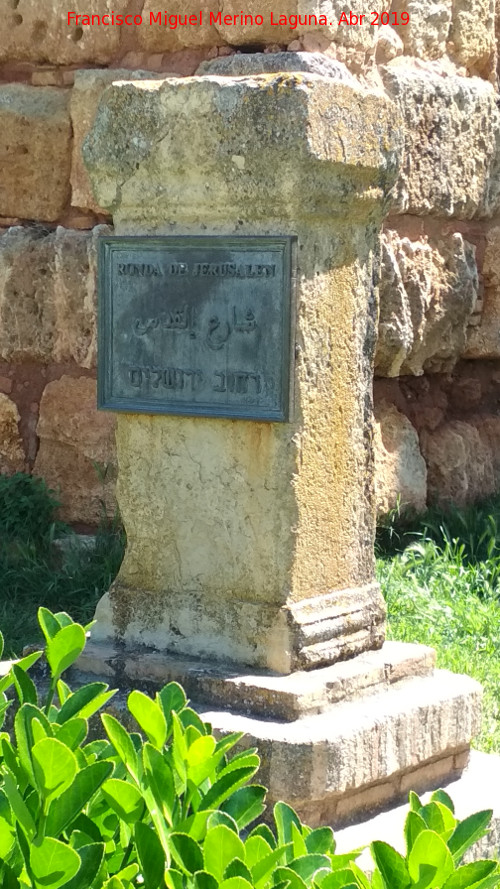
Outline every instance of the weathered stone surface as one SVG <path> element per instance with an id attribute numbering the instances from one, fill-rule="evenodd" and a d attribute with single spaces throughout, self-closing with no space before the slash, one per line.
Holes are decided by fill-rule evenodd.
<path id="1" fill-rule="evenodd" d="M 143 24 L 137 29 L 139 45 L 143 50 L 155 53 L 180 50 L 185 47 L 195 47 L 216 46 L 225 42 L 221 37 L 216 27 L 210 23 L 210 14 L 217 16 L 220 6 L 219 0 L 205 0 L 201 3 L 197 0 L 170 0 L 166 9 L 158 4 L 157 0 L 146 0 L 142 12 Z M 168 13 L 168 25 L 164 23 L 163 11 Z M 184 22 L 187 15 L 188 24 L 179 24 L 179 20 Z M 161 23 L 158 23 L 158 12 L 161 12 Z M 194 16 L 191 25 L 189 21 L 190 16 Z M 200 9 L 202 13 L 200 24 Z"/>
<path id="2" fill-rule="evenodd" d="M 68 111 L 69 91 L 47 87 L 40 88 L 17 84 L 0 85 L 0 165 L 2 172 L 0 179 L 0 216 L 11 216 L 48 221 L 56 220 L 64 208 L 69 197 L 69 183 L 71 148 L 71 128 Z"/>
<path id="3" fill-rule="evenodd" d="M 84 142 L 83 155 L 98 201 L 118 218 L 142 224 L 145 232 L 152 229 L 151 206 L 172 226 L 184 219 L 183 224 L 217 225 L 228 213 L 234 219 L 236 205 L 241 226 L 255 217 L 269 225 L 269 193 L 276 193 L 277 204 L 271 208 L 275 218 L 334 213 L 341 218 L 352 204 L 372 203 L 378 213 L 385 186 L 392 182 L 399 164 L 402 145 L 401 122 L 392 104 L 379 94 L 324 78 L 289 73 L 282 75 L 232 79 L 199 78 L 171 79 L 156 83 L 118 84 L 104 93 L 93 130 Z M 349 182 L 348 189 L 328 173 L 333 164 L 345 165 Z M 167 156 L 170 160 L 160 184 L 156 171 Z M 280 188 L 276 188 L 276 150 L 280 151 Z M 175 160 L 179 143 L 183 145 L 184 159 L 181 167 Z M 380 126 L 387 128 L 387 143 L 380 142 Z M 304 136 L 304 119 L 310 119 L 310 132 Z M 256 119 L 261 119 L 256 133 Z"/>
<path id="4" fill-rule="evenodd" d="M 297 672 L 284 676 L 266 673 L 244 675 L 210 662 L 169 656 L 162 652 L 140 649 L 128 650 L 124 656 L 123 650 L 108 643 L 96 643 L 91 639 L 78 662 L 78 671 L 104 676 L 113 683 L 129 684 L 133 687 L 144 683 L 160 687 L 171 681 L 180 682 L 190 699 L 210 701 L 214 705 L 227 707 L 242 713 L 287 721 L 293 721 L 304 716 L 323 712 L 335 706 L 338 702 L 361 697 L 369 691 L 379 692 L 409 678 L 428 675 L 434 670 L 436 657 L 434 649 L 421 645 L 393 642 L 385 642 L 381 650 L 369 652 L 347 661 L 307 672 Z"/>
<path id="5" fill-rule="evenodd" d="M 500 417 L 496 416 L 487 416 L 485 417 L 480 417 L 476 420 L 476 424 L 482 444 L 487 450 L 491 457 L 491 464 L 493 472 L 493 484 L 491 493 L 497 493 L 500 489 Z M 479 455 L 476 459 L 481 459 Z"/>
<path id="6" fill-rule="evenodd" d="M 404 44 L 397 32 L 390 25 L 384 25 L 379 28 L 377 37 L 376 50 L 376 60 L 378 64 L 385 64 L 404 53 Z"/>
<path id="7" fill-rule="evenodd" d="M 98 25 L 83 25 L 73 17 L 68 25 L 68 13 L 73 12 L 82 15 L 103 15 L 112 11 L 118 14 L 128 11 L 128 0 L 0 0 L 0 15 L 3 23 L 0 50 L 0 61 L 52 62 L 58 64 L 77 64 L 86 62 L 101 63 L 109 62 L 118 49 L 122 31 L 132 29 L 126 26 Z"/>
<path id="8" fill-rule="evenodd" d="M 468 677 L 433 670 L 432 650 L 421 646 L 389 643 L 381 652 L 370 652 L 349 662 L 307 674 L 297 673 L 283 678 L 268 674 L 242 675 L 221 672 L 240 694 L 238 704 L 230 690 L 221 711 L 214 708 L 220 694 L 213 695 L 217 667 L 179 661 L 176 669 L 175 659 L 158 652 L 121 650 L 105 645 L 96 645 L 91 641 L 78 663 L 78 672 L 72 669 L 71 684 L 88 682 L 96 673 L 115 684 L 118 669 L 122 687 L 107 709 L 133 731 L 137 726 L 126 707 L 127 689 L 143 681 L 151 691 L 171 679 L 178 679 L 184 669 L 192 674 L 194 708 L 220 732 L 241 731 L 245 735 L 239 747 L 257 746 L 262 760 L 258 778 L 270 788 L 270 804 L 280 798 L 296 807 L 303 820 L 313 825 L 329 823 L 336 828 L 357 814 L 371 813 L 383 803 L 401 801 L 412 785 L 419 792 L 433 790 L 459 775 L 468 764 L 470 741 L 481 723 L 481 687 Z M 257 699 L 264 690 L 280 688 L 283 695 L 286 688 L 295 699 L 329 681 L 329 674 L 342 681 L 350 676 L 353 694 L 331 709 L 287 722 L 274 715 L 274 699 L 261 715 L 246 715 L 257 702 L 257 713 L 264 702 Z M 355 687 L 359 677 L 366 677 L 366 666 L 376 667 L 387 661 L 387 651 L 396 671 L 386 684 Z M 200 684 L 195 692 L 194 677 L 198 666 Z M 405 666 L 398 677 L 397 664 Z M 416 672 L 412 674 L 409 662 L 413 661 Z M 342 850 L 358 845 L 353 842 Z"/>
<path id="9" fill-rule="evenodd" d="M 236 23 L 224 23 L 224 15 L 238 16 L 242 8 L 236 0 L 225 0 L 221 5 L 221 23 L 216 25 L 218 32 L 224 41 L 232 45 L 257 44 L 287 44 L 308 34 L 325 36 L 343 46 L 370 49 L 375 45 L 377 28 L 371 24 L 373 11 L 380 12 L 390 10 L 390 0 L 375 0 L 368 11 L 364 0 L 351 0 L 347 10 L 358 16 L 364 13 L 366 17 L 361 25 L 357 26 L 339 22 L 342 15 L 346 10 L 346 4 L 341 0 L 329 0 L 319 3 L 315 0 L 278 0 L 270 7 L 263 8 L 259 0 L 249 0 L 243 12 L 255 16 L 262 15 L 264 20 L 262 24 L 248 22 L 242 24 L 239 18 Z"/>
<path id="10" fill-rule="evenodd" d="M 93 367 L 96 359 L 96 268 L 95 241 L 100 233 L 109 232 L 108 226 L 98 226 L 91 232 L 74 231 L 58 227 L 54 233 L 41 228 L 10 228 L 0 239 L 0 358 L 17 363 L 26 360 L 35 360 L 47 363 L 73 360 L 83 367 Z"/>
<path id="11" fill-rule="evenodd" d="M 488 77 L 494 73 L 495 67 L 495 0 L 452 0 L 453 12 L 453 18 L 449 36 L 449 44 L 448 48 L 451 56 L 457 63 L 466 67 L 471 74 L 477 74 L 484 77 Z"/>
<path id="12" fill-rule="evenodd" d="M 384 514 L 396 506 L 399 498 L 402 507 L 409 506 L 418 511 L 422 511 L 426 508 L 427 486 L 427 472 L 425 462 L 420 451 L 418 434 L 407 417 L 390 404 L 383 401 L 375 407 L 374 447 L 375 451 L 375 500 L 378 514 Z"/>
<path id="13" fill-rule="evenodd" d="M 499 4 L 495 3 L 495 36 L 497 48 L 497 76 L 500 62 L 500 53 L 498 49 L 499 44 L 500 40 L 500 9 Z"/>
<path id="14" fill-rule="evenodd" d="M 474 248 L 458 233 L 438 240 L 401 238 L 397 232 L 389 230 L 382 235 L 379 334 L 375 363 L 375 375 L 393 377 L 406 374 L 419 375 L 425 372 L 444 372 L 452 369 L 462 354 L 466 340 L 467 327 L 476 303 L 478 292 L 478 276 Z"/>
<path id="15" fill-rule="evenodd" d="M 411 16 L 408 25 L 395 26 L 405 46 L 406 53 L 419 59 L 432 60 L 442 58 L 447 52 L 456 64 L 466 69 L 469 74 L 489 78 L 494 69 L 495 45 L 494 16 L 494 0 L 393 0 L 391 10 L 399 13 L 406 12 Z"/>
<path id="16" fill-rule="evenodd" d="M 460 421 L 452 421 L 442 426 L 433 432 L 423 431 L 420 437 L 421 449 L 427 465 L 428 473 L 428 500 L 432 503 L 463 505 L 491 494 L 495 491 L 496 480 L 490 443 L 485 432 L 481 436 L 476 426 Z"/>
<path id="17" fill-rule="evenodd" d="M 401 13 L 408 13 L 409 21 L 407 25 L 396 25 L 395 27 L 404 45 L 406 53 L 422 59 L 437 59 L 444 55 L 452 20 L 452 0 L 393 0 L 391 10 L 397 12 L 399 17 Z"/>
<path id="18" fill-rule="evenodd" d="M 0 393 L 0 473 L 11 473 L 24 470 L 25 457 L 21 439 L 19 432 L 18 425 L 20 418 L 19 413 L 15 404 L 7 395 Z"/>
<path id="19" fill-rule="evenodd" d="M 90 69 L 75 72 L 75 79 L 69 107 L 73 132 L 73 140 L 71 174 L 72 206 L 86 208 L 98 213 L 104 212 L 95 200 L 81 154 L 82 144 L 93 124 L 100 97 L 108 85 L 115 81 L 128 80 L 155 80 L 166 75 L 155 75 L 148 71 L 133 71 L 126 69 Z"/>
<path id="20" fill-rule="evenodd" d="M 340 821 L 346 814 L 341 799 L 354 791 L 373 792 L 373 784 L 390 782 L 392 790 L 383 801 L 402 798 L 401 782 L 407 772 L 433 764 L 427 776 L 427 789 L 436 779 L 435 761 L 445 761 L 447 767 L 439 769 L 437 780 L 442 781 L 455 772 L 455 752 L 464 750 L 480 726 L 482 689 L 479 684 L 468 677 L 437 670 L 430 676 L 406 681 L 378 694 L 365 695 L 362 699 L 336 705 L 334 718 L 329 713 L 303 718 L 291 724 L 263 720 L 201 708 L 201 716 L 220 731 L 245 731 L 244 745 L 258 746 L 262 761 L 258 777 L 269 789 L 268 804 L 285 798 L 311 826 L 336 822 L 340 804 Z M 370 808 L 369 800 L 360 798 L 357 810 Z M 350 799 L 350 812 L 356 811 L 355 794 Z M 371 803 L 376 805 L 380 800 L 378 793 Z"/>
<path id="21" fill-rule="evenodd" d="M 120 457 L 120 509 L 130 538 L 126 558 L 110 595 L 98 605 L 97 638 L 118 637 L 128 644 L 143 643 L 180 654 L 194 654 L 288 672 L 329 663 L 382 644 L 384 607 L 373 581 L 373 535 L 371 431 L 371 360 L 374 343 L 372 283 L 375 240 L 385 206 L 386 191 L 396 175 L 400 133 L 393 107 L 383 96 L 315 75 L 301 73 L 238 78 L 193 78 L 111 86 L 103 95 L 93 130 L 83 149 L 100 204 L 113 208 L 118 233 L 221 234 L 270 234 L 294 231 L 299 239 L 300 267 L 296 308 L 297 320 L 293 418 L 289 424 L 263 423 L 167 416 L 119 416 L 117 429 Z"/>
<path id="22" fill-rule="evenodd" d="M 382 70 L 385 86 L 403 115 L 405 123 L 405 155 L 401 175 L 394 194 L 396 211 L 420 215 L 453 216 L 464 219 L 492 215 L 498 207 L 500 184 L 499 168 L 500 154 L 500 117 L 497 105 L 497 96 L 492 85 L 477 78 L 447 77 L 406 66 L 401 59 L 397 59 Z"/>
<path id="23" fill-rule="evenodd" d="M 37 429 L 40 445 L 33 472 L 45 479 L 49 487 L 60 490 L 62 519 L 71 522 L 98 524 L 102 518 L 104 508 L 109 516 L 113 516 L 115 509 L 114 489 L 116 476 L 114 439 L 115 416 L 96 410 L 96 385 L 94 380 L 86 377 L 75 378 L 64 376 L 45 387 L 40 406 L 40 415 Z"/>
<path id="24" fill-rule="evenodd" d="M 208 75 L 234 77 L 287 72 L 303 72 L 315 74 L 336 80 L 353 84 L 354 80 L 353 76 L 344 64 L 317 52 L 279 52 L 269 53 L 237 54 L 203 62 L 197 70 L 197 76 Z"/>
<path id="25" fill-rule="evenodd" d="M 469 327 L 467 334 L 467 343 L 463 353 L 465 358 L 500 358 L 500 228 L 496 226 L 486 232 L 486 244 L 482 269 L 484 290 L 481 310 L 477 325 Z"/>

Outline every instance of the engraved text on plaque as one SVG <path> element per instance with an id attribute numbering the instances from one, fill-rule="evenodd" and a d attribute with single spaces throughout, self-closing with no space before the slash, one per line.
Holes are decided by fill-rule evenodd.
<path id="1" fill-rule="evenodd" d="M 290 396 L 290 321 L 293 238 L 285 237 L 112 237 L 99 240 L 99 406 L 108 409 L 138 412 L 248 418 L 279 421 L 287 420 Z"/>

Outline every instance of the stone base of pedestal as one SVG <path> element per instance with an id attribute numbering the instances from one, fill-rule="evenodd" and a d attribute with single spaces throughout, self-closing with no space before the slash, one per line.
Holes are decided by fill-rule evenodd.
<path id="1" fill-rule="evenodd" d="M 288 801 L 308 824 L 341 824 L 407 798 L 410 789 L 423 793 L 459 776 L 468 763 L 470 742 L 479 729 L 482 690 L 478 683 L 470 678 L 434 669 L 435 652 L 424 646 L 387 642 L 383 648 L 326 668 L 286 676 L 267 673 L 239 674 L 205 663 L 169 658 L 156 652 L 122 649 L 91 642 L 79 661 L 80 670 L 104 677 L 124 691 L 135 686 L 152 689 L 173 680 L 181 683 L 198 711 L 216 732 L 244 731 L 242 746 L 257 746 L 262 762 L 258 779 L 269 788 L 268 802 Z M 114 707 L 125 707 L 126 694 L 114 701 Z"/>
<path id="2" fill-rule="evenodd" d="M 435 651 L 425 646 L 398 642 L 386 642 L 381 649 L 367 652 L 351 659 L 311 671 L 299 671 L 286 675 L 269 671 L 237 670 L 232 666 L 171 655 L 141 647 L 120 647 L 113 644 L 89 641 L 79 661 L 79 669 L 83 672 L 96 673 L 109 679 L 120 687 L 132 687 L 137 683 L 160 687 L 171 681 L 179 681 L 190 698 L 242 714 L 291 722 L 305 716 L 323 713 L 342 701 L 351 700 L 362 695 L 377 693 L 407 678 L 430 675 L 435 667 Z"/>
<path id="3" fill-rule="evenodd" d="M 96 606 L 93 640 L 101 645 L 118 637 L 128 650 L 148 648 L 179 658 L 204 658 L 210 662 L 238 665 L 247 664 L 249 671 L 265 670 L 286 675 L 293 671 L 317 669 L 382 647 L 385 635 L 385 604 L 377 582 L 336 590 L 284 605 L 259 601 L 239 600 L 236 594 L 229 599 L 219 595 L 200 597 L 199 592 L 170 591 L 168 595 L 123 584 L 118 578 Z"/>
<path id="4" fill-rule="evenodd" d="M 257 746 L 262 760 L 259 778 L 269 789 L 268 803 L 284 799 L 296 809 L 304 821 L 312 826 L 323 824 L 341 825 L 358 816 L 406 799 L 410 790 L 421 792 L 441 786 L 444 782 L 459 775 L 468 763 L 470 742 L 479 727 L 481 688 L 473 679 L 443 671 L 434 671 L 431 675 L 403 680 L 378 692 L 371 691 L 352 700 L 338 703 L 334 708 L 318 715 L 304 717 L 292 723 L 285 723 L 197 707 L 202 717 L 220 732 L 245 731 L 244 746 Z"/>

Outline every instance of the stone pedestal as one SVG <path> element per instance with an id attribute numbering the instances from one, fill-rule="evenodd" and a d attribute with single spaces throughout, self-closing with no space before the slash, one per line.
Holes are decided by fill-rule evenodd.
<path id="1" fill-rule="evenodd" d="M 117 234 L 296 236 L 297 248 L 293 312 L 293 401 L 288 423 L 131 414 L 118 415 L 119 505 L 129 539 L 124 564 L 112 588 L 98 605 L 92 643 L 80 667 L 118 679 L 121 685 L 179 680 L 219 731 L 245 729 L 248 743 L 258 742 L 271 799 L 286 798 L 310 821 L 335 820 L 400 796 L 412 783 L 430 783 L 463 768 L 478 720 L 480 689 L 472 680 L 435 672 L 429 649 L 384 646 L 384 604 L 374 577 L 374 533 L 371 384 L 377 309 L 378 236 L 401 155 L 402 129 L 395 108 L 385 97 L 325 70 L 276 73 L 276 62 L 264 56 L 262 73 L 249 76 L 213 76 L 113 84 L 105 93 L 83 153 L 99 205 L 112 211 Z"/>
<path id="2" fill-rule="evenodd" d="M 333 79 L 304 72 L 234 78 L 213 76 L 116 84 L 106 91 L 84 154 L 99 203 L 113 211 L 116 234 L 223 235 L 293 235 L 297 237 L 292 415 L 289 423 L 277 423 L 169 416 L 118 415 L 119 505 L 129 539 L 125 561 L 113 588 L 98 607 L 95 639 L 114 638 L 175 653 L 268 668 L 284 673 L 331 663 L 383 644 L 384 605 L 373 577 L 372 429 L 371 380 L 376 317 L 377 236 L 397 167 L 400 138 L 393 107 L 384 97 Z"/>
<path id="3" fill-rule="evenodd" d="M 262 761 L 258 778 L 268 789 L 268 807 L 282 798 L 292 805 L 309 825 L 330 824 L 339 827 L 380 808 L 406 801 L 410 789 L 421 792 L 457 778 L 468 763 L 471 738 L 480 730 L 481 687 L 474 679 L 435 669 L 435 652 L 424 646 L 386 641 L 382 648 L 327 667 L 285 675 L 263 671 L 246 673 L 201 661 L 181 659 L 145 649 L 90 642 L 78 664 L 86 674 L 96 674 L 119 686 L 123 693 L 111 705 L 131 729 L 135 727 L 126 708 L 127 691 L 139 683 L 141 688 L 153 691 L 171 681 L 182 683 L 193 705 L 217 733 L 245 731 L 241 746 L 257 746 Z"/>

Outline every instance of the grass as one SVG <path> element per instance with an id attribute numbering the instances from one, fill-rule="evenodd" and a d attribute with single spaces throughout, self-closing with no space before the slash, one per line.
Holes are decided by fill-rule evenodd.
<path id="1" fill-rule="evenodd" d="M 402 516 L 398 510 L 380 526 L 377 541 L 377 572 L 388 607 L 388 634 L 391 639 L 420 642 L 436 647 L 438 666 L 472 676 L 481 682 L 485 690 L 482 732 L 475 742 L 476 747 L 487 752 L 500 752 L 500 499 L 495 499 L 465 510 L 435 511 L 418 520 L 414 517 Z"/>
<path id="2" fill-rule="evenodd" d="M 388 629 L 390 638 L 424 643 L 436 647 L 439 666 L 476 677 L 485 688 L 483 729 L 475 744 L 482 750 L 500 752 L 500 497 L 464 510 L 433 511 L 420 518 L 397 509 L 380 522 L 377 534 L 377 572 L 388 606 Z M 6 639 L 5 656 L 18 656 L 26 644 L 39 641 L 40 636 L 36 615 L 39 606 L 44 605 L 53 611 L 65 610 L 76 620 L 85 623 L 91 620 L 96 603 L 115 577 L 123 556 L 124 536 L 118 522 L 104 520 L 98 533 L 95 549 L 84 550 L 74 547 L 63 560 L 53 546 L 55 536 L 70 535 L 70 529 L 55 519 L 58 503 L 54 492 L 47 489 L 43 481 L 19 473 L 10 477 L 0 476 L 0 627 Z"/>
<path id="3" fill-rule="evenodd" d="M 0 476 L 0 626 L 5 638 L 5 657 L 19 656 L 25 645 L 40 641 L 41 635 L 36 617 L 39 606 L 43 605 L 54 611 L 67 611 L 77 622 L 86 623 L 92 619 L 96 603 L 115 577 L 122 560 L 124 548 L 124 534 L 117 519 L 107 520 L 105 516 L 97 533 L 95 547 L 86 549 L 76 546 L 76 538 L 68 527 L 55 519 L 58 503 L 55 493 L 46 488 L 43 480 L 18 473 L 12 477 Z M 70 545 L 64 558 L 54 545 L 55 537 L 67 537 Z"/>

